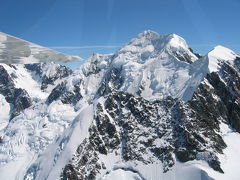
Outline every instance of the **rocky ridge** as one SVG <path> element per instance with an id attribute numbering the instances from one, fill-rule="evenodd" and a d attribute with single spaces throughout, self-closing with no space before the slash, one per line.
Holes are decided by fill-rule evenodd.
<path id="1" fill-rule="evenodd" d="M 150 174 L 155 174 L 154 178 L 164 177 L 170 179 L 174 176 L 170 174 L 177 168 L 179 163 L 198 162 L 204 162 L 223 178 L 225 173 L 224 163 L 220 157 L 227 147 L 222 131 L 222 126 L 227 125 L 239 133 L 240 129 L 239 88 L 240 56 L 226 48 L 219 46 L 214 49 L 205 56 L 201 56 L 193 52 L 184 39 L 174 34 L 162 36 L 152 31 L 144 31 L 126 45 L 113 54 L 107 55 L 94 54 L 89 60 L 75 71 L 55 64 L 44 64 L 1 66 L 1 71 L 4 76 L 1 81 L 0 92 L 8 102 L 16 106 L 16 113 L 9 124 L 1 132 L 3 139 L 0 145 L 0 162 L 10 163 L 30 153 L 32 158 L 30 162 L 13 172 L 21 179 L 60 178 L 64 179 L 103 179 L 117 171 L 132 172 L 140 179 L 150 179 Z M 15 72 L 18 68 L 29 73 L 34 81 L 38 84 L 38 92 L 43 95 L 34 98 L 32 90 L 19 90 L 19 74 Z M 209 171 L 200 168 L 199 174 L 206 179 L 215 178 L 214 174 L 209 175 Z M 158 167 L 159 172 L 144 172 L 150 166 Z M 0 166 L 0 171 L 8 167 L 3 165 Z M 9 144 L 17 146 L 9 149 Z"/>

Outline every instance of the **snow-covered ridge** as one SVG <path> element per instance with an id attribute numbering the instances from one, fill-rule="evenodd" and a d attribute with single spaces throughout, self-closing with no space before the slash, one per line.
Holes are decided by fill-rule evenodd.
<path id="1" fill-rule="evenodd" d="M 54 61 L 65 62 L 77 60 L 83 59 L 77 56 L 72 56 L 61 53 L 54 50 L 37 45 L 32 43 L 1 32 L 0 33 L 0 63 L 13 64 L 26 64 L 44 62 L 49 62 Z"/>
<path id="2" fill-rule="evenodd" d="M 174 34 L 164 35 L 160 35 L 152 31 L 145 31 L 141 33 L 129 43 L 115 53 L 107 55 L 95 54 L 88 59 L 82 66 L 65 76 L 59 76 L 64 70 L 58 71 L 60 66 L 52 63 L 44 63 L 37 66 L 41 71 L 40 73 L 35 67 L 22 65 L 2 65 L 13 78 L 14 84 L 17 88 L 22 88 L 26 90 L 31 98 L 37 99 L 32 106 L 26 109 L 18 116 L 13 119 L 10 123 L 6 120 L 11 109 L 11 104 L 7 103 L 4 97 L 0 93 L 0 118 L 5 117 L 0 121 L 3 129 L 0 128 L 0 135 L 3 139 L 0 143 L 0 178 L 11 179 L 21 179 L 25 178 L 34 179 L 48 178 L 53 179 L 58 179 L 62 169 L 69 161 L 79 145 L 85 138 L 89 136 L 88 129 L 95 117 L 96 103 L 104 104 L 103 97 L 109 93 L 121 91 L 126 92 L 149 101 L 150 103 L 156 100 L 162 100 L 170 96 L 185 101 L 189 101 L 201 83 L 209 83 L 206 79 L 207 74 L 219 71 L 223 62 L 226 62 L 233 66 L 238 55 L 232 51 L 221 46 L 216 47 L 204 57 L 199 58 L 192 52 L 184 39 Z M 210 179 L 206 172 L 210 172 L 211 177 L 222 177 L 218 173 L 214 171 L 204 162 L 194 161 L 182 164 L 177 162 L 172 171 L 165 173 L 159 170 L 163 165 L 158 163 L 147 166 L 143 164 L 136 168 L 134 163 L 128 162 L 123 165 L 118 163 L 122 161 L 121 156 L 115 163 L 116 158 L 115 155 L 108 154 L 102 158 L 109 164 L 109 174 L 101 175 L 96 176 L 105 179 L 110 179 L 117 176 L 124 176 L 128 178 L 142 179 L 137 173 L 131 171 L 123 170 L 130 166 L 134 169 L 140 171 L 143 176 L 155 179 L 161 177 L 167 179 L 175 179 L 184 172 L 188 174 L 187 179 L 191 179 L 191 177 Z M 79 100 L 76 104 L 69 101 L 63 102 L 61 96 L 68 100 L 78 93 Z M 63 85 L 54 92 L 57 98 L 50 102 L 46 101 L 50 95 L 59 84 Z M 6 41 L 6 36 L 0 33 L 0 42 Z M 42 89 L 43 77 L 49 81 Z M 159 141 L 154 141 L 154 145 L 162 146 L 160 138 Z M 231 150 L 227 149 L 227 156 L 231 156 Z M 124 169 L 115 169 L 112 167 L 121 166 Z M 5 43 L 0 43 L 0 55 L 1 53 L 1 46 L 5 46 Z M 116 119 L 110 118 L 112 124 Z"/>
<path id="3" fill-rule="evenodd" d="M 119 90 L 128 92 L 137 95 L 139 92 L 141 96 L 148 100 L 163 99 L 169 96 L 187 101 L 191 98 L 195 90 L 208 73 L 218 70 L 223 61 L 231 63 L 238 57 L 234 52 L 221 46 L 215 47 L 213 51 L 202 57 L 198 58 L 191 50 L 184 39 L 175 34 L 161 35 L 155 32 L 147 30 L 141 33 L 135 38 L 134 38 L 126 45 L 115 53 L 111 58 L 112 58 L 109 69 L 117 69 L 118 73 L 116 76 L 119 76 L 121 83 L 117 84 Z"/>
<path id="4" fill-rule="evenodd" d="M 118 55 L 125 54 L 129 54 L 129 53 L 133 54 L 131 58 L 131 60 L 137 61 L 138 62 L 142 62 L 142 63 L 149 58 L 154 57 L 156 57 L 166 53 L 173 56 L 187 54 L 188 56 L 188 60 L 189 62 L 193 62 L 197 60 L 197 57 L 190 51 L 189 47 L 186 42 L 183 38 L 175 34 L 161 35 L 153 31 L 148 30 L 141 33 L 134 38 L 126 45 L 118 51 Z"/>
<path id="5" fill-rule="evenodd" d="M 233 66 L 234 60 L 238 57 L 239 57 L 236 53 L 229 49 L 225 47 L 219 45 L 215 47 L 214 48 L 214 49 L 207 54 L 207 56 L 209 63 L 208 68 L 209 66 L 209 72 L 213 72 L 218 71 L 222 62 L 226 62 L 232 64 Z"/>
<path id="6" fill-rule="evenodd" d="M 9 75 L 13 77 L 13 81 L 16 87 L 25 89 L 33 99 L 44 99 L 47 97 L 48 93 L 41 91 L 41 84 L 40 79 L 35 79 L 34 75 L 25 68 L 24 65 L 20 64 L 20 65 L 11 66 L 4 64 L 0 64 L 1 65 L 6 69 Z"/>

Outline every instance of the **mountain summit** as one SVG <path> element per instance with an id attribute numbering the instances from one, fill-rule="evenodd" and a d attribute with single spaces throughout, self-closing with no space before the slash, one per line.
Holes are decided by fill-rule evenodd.
<path id="1" fill-rule="evenodd" d="M 108 180 L 123 177 L 129 180 L 137 179 L 142 180 L 174 179 L 183 180 L 218 180 L 239 179 L 238 164 L 240 160 L 240 154 L 237 150 L 240 146 L 240 56 L 225 47 L 218 46 L 204 56 L 200 56 L 192 51 L 184 39 L 174 34 L 160 35 L 152 31 L 143 31 L 115 53 L 106 55 L 94 54 L 82 65 L 74 71 L 66 67 L 52 63 L 45 63 L 14 65 L 0 64 L 0 179 L 61 179 Z"/>
<path id="2" fill-rule="evenodd" d="M 148 30 L 141 33 L 135 38 L 130 41 L 131 42 L 119 50 L 120 54 L 125 52 L 135 54 L 137 55 L 138 62 L 142 62 L 149 58 L 153 57 L 166 56 L 172 56 L 176 58 L 181 61 L 184 61 L 190 63 L 194 62 L 197 58 L 196 55 L 191 52 L 191 50 L 184 39 L 179 36 L 175 34 L 163 35 L 162 36 L 157 33 L 153 31 Z"/>

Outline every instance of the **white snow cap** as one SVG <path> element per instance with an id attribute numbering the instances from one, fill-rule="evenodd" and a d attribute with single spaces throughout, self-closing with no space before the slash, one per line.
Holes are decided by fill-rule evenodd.
<path id="1" fill-rule="evenodd" d="M 218 45 L 211 51 L 207 54 L 206 58 L 207 58 L 209 62 L 208 69 L 209 67 L 209 72 L 215 72 L 219 70 L 221 62 L 227 62 L 231 64 L 233 64 L 233 61 L 239 56 L 236 53 L 229 49 L 225 47 Z"/>
<path id="2" fill-rule="evenodd" d="M 182 56 L 183 54 L 188 56 L 190 58 L 190 62 L 195 62 L 198 58 L 191 52 L 189 47 L 186 42 L 183 38 L 175 34 L 159 35 L 159 34 L 155 32 L 150 30 L 147 30 L 139 34 L 134 38 L 126 45 L 118 51 L 118 54 L 130 54 L 130 53 L 135 56 L 137 56 L 138 60 L 139 58 L 143 60 L 142 63 L 150 57 L 165 56 L 166 52 L 169 55 L 177 56 L 178 55 Z"/>
<path id="3" fill-rule="evenodd" d="M 65 62 L 77 60 L 82 60 L 82 58 L 78 56 L 72 56 L 61 53 L 54 50 L 37 45 L 32 43 L 1 32 L 0 33 L 0 63 L 13 64 L 27 64 L 43 62 L 51 62 L 56 61 L 61 62 Z"/>
<path id="4" fill-rule="evenodd" d="M 175 34 L 159 35 L 157 32 L 149 30 L 147 30 L 137 35 L 136 38 L 133 38 L 128 45 L 142 46 L 143 45 L 150 43 L 156 46 L 159 46 L 163 48 L 168 45 L 171 46 L 176 47 L 189 48 L 185 40 L 181 37 Z"/>
<path id="5" fill-rule="evenodd" d="M 214 57 L 222 60 L 226 60 L 228 61 L 235 60 L 237 56 L 237 54 L 231 50 L 227 48 L 220 45 L 219 45 L 215 47 L 214 48 L 214 49 L 208 53 L 208 56 Z"/>

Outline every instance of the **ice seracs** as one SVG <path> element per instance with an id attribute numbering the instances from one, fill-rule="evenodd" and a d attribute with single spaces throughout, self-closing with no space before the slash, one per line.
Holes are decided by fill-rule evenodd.
<path id="1" fill-rule="evenodd" d="M 6 101 L 4 96 L 0 94 L 0 131 L 7 125 L 9 121 L 10 111 L 10 104 Z"/>
<path id="2" fill-rule="evenodd" d="M 134 38 L 126 45 L 115 53 L 111 58 L 111 63 L 110 61 L 108 72 L 115 71 L 115 76 L 119 76 L 117 83 L 107 82 L 110 86 L 118 86 L 119 90 L 126 91 L 133 94 L 139 94 L 147 99 L 162 99 L 171 96 L 175 98 L 180 98 L 184 96 L 184 100 L 189 99 L 198 83 L 197 83 L 190 89 L 188 83 L 189 79 L 195 82 L 201 81 L 202 76 L 195 75 L 195 67 L 191 64 L 199 59 L 191 50 L 183 38 L 175 34 L 161 35 L 149 30 L 141 33 Z M 188 95 L 184 92 L 188 88 Z M 194 76 L 196 80 L 192 80 Z"/>
<path id="3" fill-rule="evenodd" d="M 6 65 L 0 64 L 2 71 L 0 78 L 8 81 L 0 81 L 0 135 L 2 139 L 0 143 L 0 178 L 9 179 L 93 179 L 99 179 L 106 180 L 121 177 L 131 179 L 150 179 L 154 180 L 163 179 L 203 180 L 238 178 L 236 165 L 238 158 L 237 146 L 239 142 L 235 145 L 231 139 L 239 137 L 240 98 L 239 55 L 226 48 L 219 46 L 203 57 L 197 57 L 189 47 L 184 39 L 174 34 L 162 35 L 148 30 L 140 34 L 115 53 L 106 55 L 94 54 L 82 65 L 77 69 L 73 71 L 66 67 L 51 63 L 45 63 L 25 65 Z M 7 82 L 11 82 L 13 88 L 8 91 L 13 92 L 14 88 L 22 88 L 24 92 L 28 93 L 32 103 L 30 107 L 20 109 L 19 113 L 10 122 L 9 115 L 13 104 L 7 102 L 8 98 L 6 91 Z M 7 36 L 0 34 L 0 42 L 7 41 Z M 16 52 L 17 56 L 21 58 L 23 54 Z M 234 172 L 226 169 L 233 166 Z M 22 43 L 24 51 L 27 45 Z M 230 126 L 222 127 L 223 123 Z M 230 127 L 238 131 L 233 132 Z M 0 47 L 5 46 L 3 42 Z"/>

